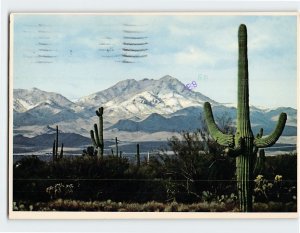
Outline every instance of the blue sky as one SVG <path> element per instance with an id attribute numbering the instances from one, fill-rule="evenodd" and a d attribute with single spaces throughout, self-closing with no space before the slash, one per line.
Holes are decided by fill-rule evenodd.
<path id="1" fill-rule="evenodd" d="M 198 86 L 195 90 L 221 103 L 236 103 L 237 79 L 237 34 L 238 26 L 242 23 L 246 24 L 248 29 L 248 47 L 250 98 L 250 105 L 270 107 L 287 106 L 296 108 L 296 31 L 297 21 L 296 16 L 195 16 L 187 15 L 183 16 L 165 15 L 144 16 L 134 15 L 113 16 L 93 15 L 19 15 L 14 16 L 14 88 L 29 88 L 36 87 L 46 91 L 51 91 L 60 93 L 72 100 L 107 88 L 122 80 L 132 78 L 138 80 L 146 78 L 158 79 L 165 75 L 171 75 L 186 84 L 196 80 Z"/>

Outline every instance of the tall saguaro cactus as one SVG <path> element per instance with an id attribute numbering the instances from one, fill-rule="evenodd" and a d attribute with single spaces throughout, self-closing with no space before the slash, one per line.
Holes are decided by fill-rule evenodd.
<path id="1" fill-rule="evenodd" d="M 204 112 L 208 129 L 212 137 L 221 145 L 228 147 L 224 150 L 229 156 L 236 157 L 236 162 L 237 186 L 240 205 L 240 211 L 245 212 L 252 212 L 253 177 L 254 163 L 255 162 L 256 154 L 258 148 L 263 148 L 272 146 L 278 139 L 282 133 L 287 119 L 286 113 L 281 113 L 275 130 L 268 137 L 254 137 L 252 132 L 250 123 L 249 102 L 248 73 L 247 42 L 247 27 L 243 24 L 239 26 L 238 37 L 239 50 L 238 67 L 238 89 L 237 112 L 237 129 L 235 135 L 225 134 L 219 129 L 214 120 L 210 103 L 204 103 Z"/>
<path id="2" fill-rule="evenodd" d="M 92 129 L 90 132 L 91 137 L 93 145 L 97 148 L 97 155 L 102 158 L 103 158 L 104 145 L 103 138 L 103 107 L 100 107 L 99 110 L 96 111 L 96 115 L 98 116 L 99 120 L 99 131 L 97 124 L 94 124 L 94 132 Z"/>

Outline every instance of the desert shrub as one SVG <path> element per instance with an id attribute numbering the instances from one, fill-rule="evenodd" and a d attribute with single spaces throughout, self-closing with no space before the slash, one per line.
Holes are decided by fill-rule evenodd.
<path id="1" fill-rule="evenodd" d="M 37 156 L 34 155 L 30 156 L 25 156 L 20 160 L 13 164 L 14 179 L 16 177 L 27 179 L 25 178 L 38 178 L 41 176 L 46 176 L 49 174 L 48 167 L 46 162 L 41 160 L 37 157 Z"/>
<path id="2" fill-rule="evenodd" d="M 205 190 L 210 190 L 216 194 L 225 192 L 228 193 L 235 192 L 232 188 L 232 181 L 234 177 L 235 165 L 234 160 L 223 156 L 223 148 L 219 146 L 213 141 L 206 136 L 203 132 L 199 130 L 193 133 L 183 132 L 180 138 L 173 136 L 169 141 L 169 146 L 173 153 L 172 156 L 166 153 L 162 153 L 159 158 L 162 167 L 161 172 L 166 182 L 169 200 L 175 200 L 181 202 L 193 202 L 198 200 L 201 198 L 200 194 Z"/>
<path id="3" fill-rule="evenodd" d="M 113 158 L 109 156 L 102 160 L 93 157 L 89 158 L 78 157 L 72 158 L 65 158 L 53 163 L 42 161 L 34 155 L 20 160 L 14 164 L 14 175 L 13 190 L 15 199 L 19 199 L 21 198 L 31 200 L 42 201 L 49 200 L 52 195 L 48 195 L 56 189 L 53 187 L 66 187 L 71 181 L 72 185 L 76 186 L 76 192 L 72 192 L 72 197 L 76 199 L 97 199 L 102 191 L 106 189 L 108 194 L 115 193 L 118 195 L 118 187 L 119 183 L 112 184 L 108 182 L 107 178 L 116 180 L 124 178 L 124 175 L 129 166 L 127 159 Z M 46 191 L 48 187 L 48 193 Z"/>
<path id="4" fill-rule="evenodd" d="M 59 183 L 52 186 L 50 186 L 46 188 L 46 192 L 50 197 L 50 199 L 65 198 L 70 198 L 74 192 L 74 185 L 72 184 L 65 184 Z"/>
<path id="5" fill-rule="evenodd" d="M 275 176 L 279 174 L 283 176 L 285 181 L 288 181 L 296 183 L 297 179 L 297 154 L 295 153 L 285 153 L 287 154 L 282 154 L 274 156 L 268 156 L 266 157 L 265 166 L 265 171 L 263 175 L 267 178 L 266 179 L 272 180 Z"/>
<path id="6" fill-rule="evenodd" d="M 19 161 L 14 164 L 14 199 L 24 199 L 38 201 L 46 201 L 52 198 L 65 198 L 67 197 L 79 200 L 104 200 L 111 199 L 117 201 L 129 201 L 144 202 L 152 200 L 165 200 L 165 192 L 164 181 L 160 178 L 156 169 L 155 161 L 150 162 L 150 164 L 142 163 L 138 169 L 134 164 L 130 164 L 126 158 L 119 158 L 111 156 L 106 156 L 102 159 L 88 156 L 82 157 L 64 158 L 55 162 L 48 162 L 42 161 L 34 157 L 27 157 Z M 66 187 L 70 187 L 71 184 L 74 190 L 70 193 Z"/>
<path id="7" fill-rule="evenodd" d="M 268 180 L 262 175 L 258 175 L 254 181 L 254 201 L 257 202 L 271 202 L 269 201 L 278 202 L 296 202 L 297 193 L 296 186 L 290 186 L 290 182 L 285 182 L 282 175 L 276 175 L 273 180 Z"/>
<path id="8" fill-rule="evenodd" d="M 208 205 L 207 203 L 215 203 L 230 209 L 234 211 L 237 204 L 234 160 L 228 159 L 221 155 L 214 154 L 209 151 L 203 141 L 200 131 L 193 133 L 184 133 L 182 138 L 170 138 L 171 149 L 175 152 L 172 156 L 162 152 L 156 157 L 151 158 L 149 162 L 141 162 L 140 166 L 130 163 L 128 159 L 105 155 L 103 159 L 89 156 L 81 157 L 67 157 L 54 162 L 41 160 L 35 156 L 28 156 L 13 164 L 13 191 L 14 201 L 27 200 L 32 203 L 52 201 L 59 198 L 70 199 L 87 203 L 97 201 L 102 202 L 108 200 L 118 203 L 135 203 L 130 208 L 139 210 L 141 205 L 152 201 L 161 203 L 182 203 L 175 207 L 179 210 L 186 210 L 185 204 L 189 204 L 192 211 L 205 210 L 209 207 L 218 210 L 214 205 Z M 254 199 L 255 203 L 294 203 L 289 208 L 296 203 L 297 192 L 295 167 L 296 161 L 296 155 L 290 154 L 271 157 L 266 159 L 266 169 L 260 181 L 255 181 Z M 283 171 L 287 176 L 275 172 L 284 170 L 277 167 L 282 166 L 292 171 Z M 200 209 L 194 208 L 192 203 L 205 203 Z M 158 207 L 152 203 L 151 209 L 157 208 L 161 211 L 165 211 L 165 207 Z M 23 205 L 15 207 L 20 209 L 30 208 Z M 110 209 L 118 207 L 107 204 Z M 172 207 L 168 204 L 167 212 Z M 73 191 L 69 190 L 71 184 Z"/>
<path id="9" fill-rule="evenodd" d="M 47 194 L 45 193 L 45 189 L 50 182 L 48 181 L 50 172 L 50 168 L 46 162 L 41 160 L 36 156 L 26 156 L 19 161 L 13 164 L 13 193 L 14 199 L 19 199 L 36 200 L 47 200 Z"/>

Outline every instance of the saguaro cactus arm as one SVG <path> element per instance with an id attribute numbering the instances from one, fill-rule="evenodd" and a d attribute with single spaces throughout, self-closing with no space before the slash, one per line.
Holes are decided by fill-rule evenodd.
<path id="1" fill-rule="evenodd" d="M 97 144 L 95 139 L 94 132 L 93 130 L 90 130 L 90 134 L 92 142 L 95 147 L 97 147 Z"/>
<path id="2" fill-rule="evenodd" d="M 102 144 L 100 140 L 98 129 L 98 128 L 97 124 L 94 124 L 94 132 L 92 129 L 90 132 L 91 139 L 93 144 L 94 144 L 94 146 L 101 148 L 102 148 Z"/>
<path id="3" fill-rule="evenodd" d="M 275 129 L 274 130 L 269 136 L 261 138 L 258 137 L 254 139 L 254 145 L 258 148 L 262 148 L 269 147 L 276 143 L 276 142 L 281 135 L 283 130 L 284 129 L 287 118 L 287 114 L 285 113 L 281 113 L 277 124 Z"/>
<path id="4" fill-rule="evenodd" d="M 204 111 L 206 123 L 208 128 L 209 132 L 212 136 L 218 143 L 220 145 L 229 147 L 233 147 L 234 145 L 234 136 L 229 134 L 225 134 L 219 129 L 214 120 L 214 118 L 212 112 L 211 106 L 209 102 L 205 102 L 204 105 Z"/>
<path id="5" fill-rule="evenodd" d="M 99 135 L 98 128 L 97 124 L 94 124 L 94 130 L 96 138 L 96 142 L 99 148 L 100 147 L 101 147 L 100 139 Z"/>

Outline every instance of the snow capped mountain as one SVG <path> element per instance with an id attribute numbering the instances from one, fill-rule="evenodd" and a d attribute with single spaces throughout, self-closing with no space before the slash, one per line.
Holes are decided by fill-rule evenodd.
<path id="1" fill-rule="evenodd" d="M 139 89 L 139 82 L 133 79 L 126 79 L 128 80 L 121 81 L 116 84 L 113 86 L 107 89 L 90 95 L 79 99 L 76 103 L 83 106 L 90 106 L 97 107 L 105 103 L 110 100 L 119 97 L 121 100 L 124 95 L 129 95 L 135 93 L 137 93 Z"/>
<path id="2" fill-rule="evenodd" d="M 30 125 L 34 124 L 39 125 L 59 123 L 61 124 L 66 121 L 73 121 L 79 119 L 89 119 L 95 116 L 94 110 L 103 105 L 105 114 L 108 118 L 110 123 L 115 123 L 121 119 L 138 119 L 143 120 L 151 114 L 156 113 L 162 115 L 166 115 L 171 114 L 181 109 L 192 106 L 202 106 L 205 101 L 210 101 L 213 105 L 218 103 L 199 93 L 187 90 L 179 80 L 170 76 L 165 76 L 157 80 L 149 79 L 145 79 L 138 81 L 131 79 L 122 81 L 107 89 L 79 99 L 78 101 L 74 103 L 61 95 L 57 93 L 47 92 L 34 88 L 29 90 L 19 89 L 14 90 L 14 126 Z"/>
<path id="3" fill-rule="evenodd" d="M 63 96 L 57 93 L 43 91 L 36 88 L 33 88 L 29 90 L 23 89 L 14 89 L 13 94 L 13 98 L 14 110 L 17 112 L 25 112 L 34 108 L 40 106 L 44 105 L 45 107 L 48 103 L 49 106 L 52 105 L 65 108 L 72 108 L 76 109 L 77 105 L 72 102 Z"/>
<path id="4" fill-rule="evenodd" d="M 15 89 L 13 94 L 14 119 L 14 126 L 16 127 L 20 126 L 37 125 L 47 125 L 54 124 L 58 122 L 67 121 L 71 121 L 80 118 L 81 114 L 85 114 L 84 112 L 84 108 L 74 103 L 63 96 L 57 93 L 43 91 L 36 88 L 33 88 L 29 90 L 21 89 Z"/>
<path id="5" fill-rule="evenodd" d="M 157 113 L 162 115 L 173 113 L 183 108 L 194 106 L 201 106 L 206 101 L 210 101 L 213 105 L 217 104 L 216 102 L 198 92 L 194 92 L 186 89 L 183 83 L 176 79 L 170 76 L 165 76 L 158 80 L 148 79 L 144 79 L 140 81 L 132 80 L 125 80 L 118 83 L 112 87 L 103 91 L 81 98 L 77 103 L 81 106 L 88 107 L 94 106 L 96 109 L 99 105 L 103 106 L 108 116 L 121 118 L 128 118 L 134 116 L 144 118 L 153 113 Z"/>
<path id="6" fill-rule="evenodd" d="M 209 101 L 213 106 L 216 119 L 226 113 L 229 118 L 236 119 L 236 109 L 229 104 L 221 104 L 214 101 L 198 92 L 191 91 L 186 89 L 183 83 L 176 79 L 170 76 L 165 76 L 157 80 L 151 79 L 145 79 L 138 81 L 131 79 L 122 81 L 107 89 L 81 98 L 77 101 L 73 102 L 61 95 L 57 93 L 43 91 L 35 88 L 29 90 L 21 89 L 15 89 L 13 94 L 14 112 L 14 129 L 16 134 L 23 134 L 36 136 L 47 132 L 57 124 L 65 133 L 77 133 L 88 137 L 92 124 L 98 121 L 94 111 L 102 105 L 104 108 L 104 126 L 106 131 L 131 131 L 129 132 L 141 131 L 152 133 L 163 131 L 168 132 L 177 132 L 183 130 L 193 130 L 199 128 L 200 120 L 199 120 L 204 101 Z M 294 135 L 296 131 L 297 119 L 296 110 L 291 108 L 281 108 L 269 110 L 258 108 L 251 105 L 251 123 L 255 132 L 264 126 L 265 132 L 270 132 L 282 111 L 288 113 L 287 129 L 290 131 L 285 134 Z"/>

